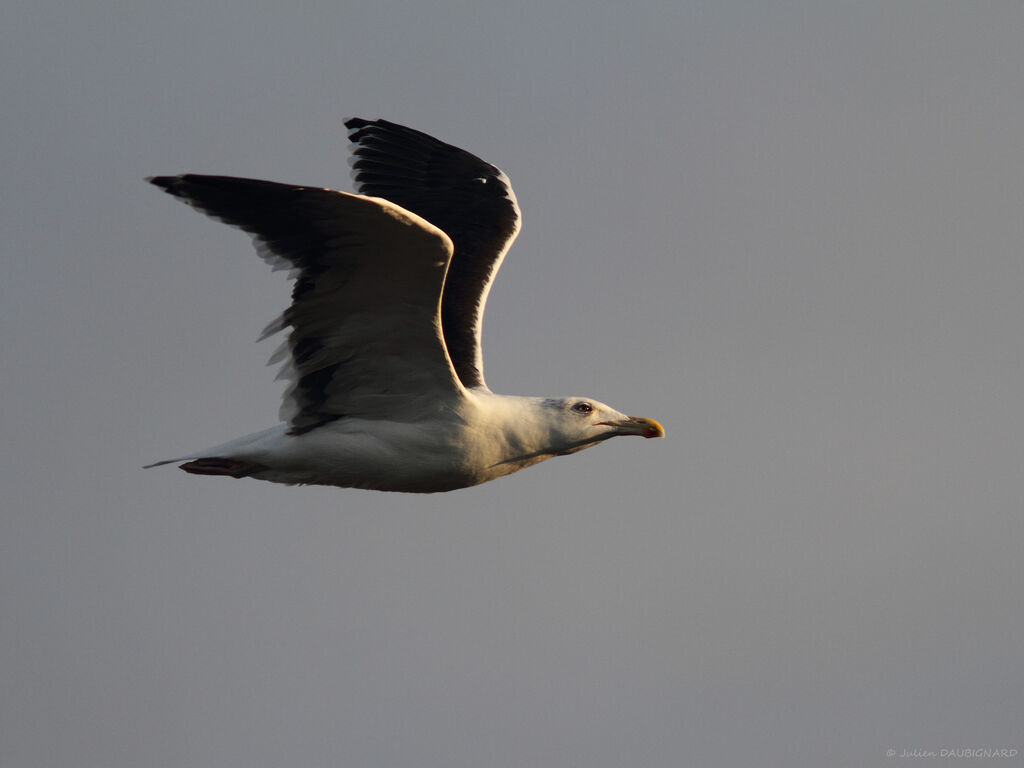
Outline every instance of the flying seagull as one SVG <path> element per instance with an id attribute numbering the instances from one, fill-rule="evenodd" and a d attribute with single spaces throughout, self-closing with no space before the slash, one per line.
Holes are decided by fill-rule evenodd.
<path id="1" fill-rule="evenodd" d="M 348 119 L 354 181 L 360 194 L 241 178 L 192 174 L 150 177 L 150 182 L 206 214 L 251 234 L 260 257 L 276 268 L 289 269 L 294 282 L 291 306 L 262 332 L 261 339 L 287 329 L 287 337 L 270 362 L 284 362 L 282 376 L 290 381 L 281 410 L 282 424 L 212 448 L 149 466 L 180 462 L 188 473 L 253 478 L 288 484 L 313 484 L 404 492 L 440 492 L 476 485 L 517 471 L 554 456 L 573 453 L 620 435 L 664 437 L 664 429 L 656 420 L 627 415 L 591 398 L 522 397 L 494 394 L 485 383 L 480 342 L 485 302 L 496 273 L 521 224 L 520 210 L 506 174 L 478 157 L 413 129 L 384 120 Z"/>

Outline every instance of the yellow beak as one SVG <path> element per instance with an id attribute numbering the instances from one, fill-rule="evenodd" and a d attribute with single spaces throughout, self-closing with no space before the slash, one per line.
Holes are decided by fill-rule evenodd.
<path id="1" fill-rule="evenodd" d="M 653 419 L 629 416 L 627 419 L 599 422 L 594 425 L 605 425 L 614 427 L 619 435 L 636 435 L 648 438 L 665 437 L 665 431 L 661 424 Z"/>

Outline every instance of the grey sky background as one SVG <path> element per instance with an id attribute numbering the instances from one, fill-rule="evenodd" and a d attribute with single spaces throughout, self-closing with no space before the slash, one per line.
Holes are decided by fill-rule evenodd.
<path id="1" fill-rule="evenodd" d="M 0 26 L 3 183 L 0 188 L 4 280 L 0 282 L 0 484 L 0 765 L 86 768 L 332 766 L 892 766 L 886 749 L 1024 748 L 1024 479 L 1024 300 L 1024 6 L 1015 2 L 667 2 L 656 3 L 428 2 L 28 2 L 7 3 Z M 142 182 L 147 174 L 222 173 L 350 189 L 343 118 L 353 115 L 404 122 L 478 154 L 510 174 L 526 223 L 492 292 L 484 330 L 488 381 L 497 392 L 588 396 L 665 423 L 666 441 L 622 440 L 466 491 L 423 497 L 203 478 L 141 466 L 274 424 L 281 391 L 255 335 L 287 302 L 287 281 L 265 269 L 242 234 L 200 216 Z"/>

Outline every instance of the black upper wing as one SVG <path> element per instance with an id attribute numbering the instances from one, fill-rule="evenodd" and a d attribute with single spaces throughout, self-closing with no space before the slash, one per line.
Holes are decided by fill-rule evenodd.
<path id="1" fill-rule="evenodd" d="M 489 290 L 506 252 L 520 229 L 521 213 L 507 177 L 502 171 L 471 154 L 421 132 L 383 120 L 350 119 L 345 123 L 353 146 L 352 168 L 359 193 L 384 198 L 422 217 L 445 232 L 453 242 L 454 252 L 443 288 L 442 321 L 444 339 L 453 365 L 464 387 L 485 387 L 480 343 L 482 318 Z"/>
<path id="2" fill-rule="evenodd" d="M 189 174 L 175 177 L 153 177 L 149 181 L 204 213 L 252 234 L 261 255 L 272 264 L 290 268 L 295 281 L 291 306 L 263 334 L 289 329 L 284 375 L 292 381 L 282 406 L 282 418 L 291 424 L 291 434 L 300 434 L 347 415 L 368 418 L 413 418 L 431 404 L 462 397 L 462 390 L 448 357 L 439 327 L 438 305 L 452 244 L 437 227 L 390 203 L 337 191 L 240 178 Z"/>

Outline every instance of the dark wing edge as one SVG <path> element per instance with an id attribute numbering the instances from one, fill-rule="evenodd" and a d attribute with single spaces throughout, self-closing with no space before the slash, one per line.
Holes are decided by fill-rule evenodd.
<path id="1" fill-rule="evenodd" d="M 412 399 L 460 389 L 437 327 L 437 307 L 452 243 L 432 226 L 404 226 L 417 223 L 393 206 L 339 191 L 233 177 L 190 174 L 152 177 L 146 180 L 209 216 L 251 234 L 261 257 L 276 269 L 289 268 L 294 281 L 291 306 L 262 332 L 261 339 L 290 327 L 287 338 L 270 362 L 286 361 L 279 378 L 291 379 L 280 416 L 290 424 L 289 434 L 301 434 L 349 414 L 348 408 L 394 408 L 394 397 Z M 369 334 L 364 330 L 367 311 L 380 320 L 382 332 Z M 407 344 L 416 359 L 404 361 L 394 348 L 395 339 Z M 386 303 L 367 293 L 384 286 L 389 289 Z"/>
<path id="2" fill-rule="evenodd" d="M 482 321 L 488 293 L 505 255 L 521 227 L 521 213 L 507 176 L 500 169 L 461 149 L 442 142 L 422 132 L 387 121 L 352 118 L 345 122 L 351 143 L 353 177 L 360 194 L 384 198 L 429 221 L 452 238 L 454 250 L 442 295 L 442 328 L 447 349 L 459 379 L 465 388 L 485 387 L 481 342 Z"/>

